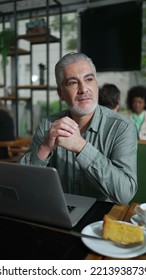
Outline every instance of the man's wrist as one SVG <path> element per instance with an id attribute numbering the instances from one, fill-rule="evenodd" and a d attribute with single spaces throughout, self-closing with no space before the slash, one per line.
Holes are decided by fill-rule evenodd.
<path id="1" fill-rule="evenodd" d="M 42 160 L 46 160 L 51 153 L 50 149 L 48 148 L 49 147 L 43 144 L 41 144 L 38 149 L 36 153 L 38 157 Z"/>
<path id="2" fill-rule="evenodd" d="M 86 140 L 82 138 L 78 145 L 76 153 L 77 156 L 82 150 L 85 146 L 87 142 Z"/>

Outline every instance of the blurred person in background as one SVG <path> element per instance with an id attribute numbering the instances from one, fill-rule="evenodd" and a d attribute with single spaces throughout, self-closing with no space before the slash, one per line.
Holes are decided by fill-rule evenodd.
<path id="1" fill-rule="evenodd" d="M 137 130 L 137 136 L 139 140 L 146 140 L 146 87 L 142 86 L 135 86 L 131 88 L 130 88 L 128 92 L 127 99 L 127 106 L 130 111 L 130 118 L 132 119 L 136 126 Z"/>
<path id="2" fill-rule="evenodd" d="M 118 112 L 120 108 L 120 92 L 119 88 L 115 85 L 113 84 L 107 83 L 105 84 L 104 84 L 102 88 L 99 89 L 99 104 L 103 106 L 107 107 L 112 110 L 116 112 Z"/>
<path id="3" fill-rule="evenodd" d="M 14 126 L 14 124 L 12 116 L 10 112 L 5 105 L 3 105 L 0 101 L 0 141 L 11 141 L 15 139 Z M 4 159 L 8 158 L 8 152 L 7 147 L 0 147 L 0 159 Z"/>

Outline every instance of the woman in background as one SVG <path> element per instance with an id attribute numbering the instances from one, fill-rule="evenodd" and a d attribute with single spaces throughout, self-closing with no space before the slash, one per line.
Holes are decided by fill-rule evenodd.
<path id="1" fill-rule="evenodd" d="M 136 126 L 137 130 L 138 139 L 142 140 L 146 140 L 146 87 L 142 86 L 134 86 L 136 87 L 132 87 L 128 92 L 127 99 L 127 104 L 128 108 L 132 113 L 130 116 L 134 122 Z"/>

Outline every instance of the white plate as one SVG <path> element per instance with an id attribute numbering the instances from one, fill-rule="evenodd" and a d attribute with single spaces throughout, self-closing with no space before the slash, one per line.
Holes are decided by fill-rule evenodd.
<path id="1" fill-rule="evenodd" d="M 142 221 L 139 216 L 139 215 L 136 214 L 132 216 L 130 220 L 131 220 L 131 222 L 135 225 L 139 225 L 139 227 L 141 223 L 142 224 L 141 228 L 143 228 L 143 230 L 146 230 L 146 226 L 145 224 L 144 226 Z"/>
<path id="2" fill-rule="evenodd" d="M 110 257 L 123 259 L 124 258 L 133 258 L 135 257 L 143 254 L 146 253 L 146 232 L 144 232 L 145 238 L 144 244 L 131 248 L 122 248 L 118 247 L 113 243 L 109 241 L 103 240 L 104 239 L 98 240 L 86 238 L 82 238 L 83 243 L 90 249 L 99 254 Z M 96 236 L 100 236 L 101 238 L 102 227 L 103 221 L 98 221 L 100 222 L 97 222 L 90 224 L 83 229 L 82 232 L 84 234 Z"/>

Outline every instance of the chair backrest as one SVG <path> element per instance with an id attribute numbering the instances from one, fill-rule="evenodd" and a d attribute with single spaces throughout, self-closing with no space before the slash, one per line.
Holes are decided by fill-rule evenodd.
<path id="1" fill-rule="evenodd" d="M 3 148 L 7 148 L 8 152 L 8 158 L 4 159 L 0 159 L 0 161 L 16 162 L 21 156 L 29 150 L 31 145 L 32 139 L 31 137 L 21 137 L 16 139 L 12 141 L 0 141 L 0 147 Z"/>
<path id="2" fill-rule="evenodd" d="M 132 200 L 133 201 L 141 203 L 146 202 L 146 167 L 145 169 L 146 163 L 146 141 L 144 140 L 139 140 L 138 143 L 137 160 L 137 170 L 138 186 L 138 190 L 136 194 Z"/>

